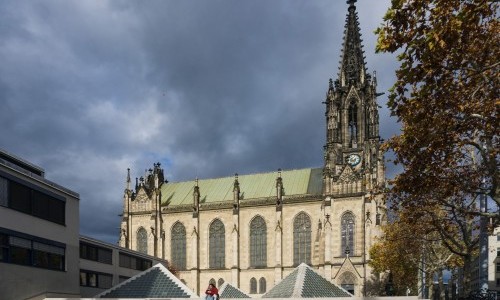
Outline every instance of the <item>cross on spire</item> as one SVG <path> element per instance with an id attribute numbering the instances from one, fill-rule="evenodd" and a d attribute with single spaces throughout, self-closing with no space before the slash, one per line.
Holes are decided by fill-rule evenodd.
<path id="1" fill-rule="evenodd" d="M 356 0 L 349 0 L 345 2 L 351 6 L 355 6 L 353 5 L 358 1 Z"/>

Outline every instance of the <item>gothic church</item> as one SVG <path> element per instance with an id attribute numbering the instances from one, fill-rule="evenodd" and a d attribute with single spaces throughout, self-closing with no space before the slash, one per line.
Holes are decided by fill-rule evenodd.
<path id="1" fill-rule="evenodd" d="M 159 162 L 143 177 L 136 179 L 135 188 L 131 188 L 130 169 L 127 178 L 119 242 L 121 246 L 169 260 L 179 271 L 179 276 L 195 293 L 202 294 L 209 281 L 219 286 L 226 281 L 247 293 L 258 297 L 278 283 L 302 262 L 311 266 L 327 279 L 358 296 L 364 295 L 377 278 L 368 265 L 369 250 L 385 219 L 385 205 L 381 196 L 372 192 L 384 183 L 385 173 L 382 154 L 380 150 L 379 121 L 376 99 L 376 78 L 367 73 L 361 42 L 359 24 L 354 0 L 349 0 L 340 70 L 336 81 L 330 80 L 324 103 L 326 107 L 326 143 L 324 147 L 324 164 L 322 168 L 276 171 L 265 173 L 197 180 L 186 182 L 167 182 Z"/>

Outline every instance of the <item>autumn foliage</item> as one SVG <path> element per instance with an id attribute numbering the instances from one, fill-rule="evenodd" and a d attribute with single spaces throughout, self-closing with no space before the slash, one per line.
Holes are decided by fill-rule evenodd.
<path id="1" fill-rule="evenodd" d="M 397 80 L 390 92 L 388 104 L 393 116 L 397 117 L 402 127 L 401 134 L 390 138 L 385 144 L 385 149 L 394 151 L 395 163 L 403 166 L 403 171 L 390 184 L 388 199 L 396 213 L 409 214 L 403 221 L 410 226 L 424 222 L 428 223 L 442 243 L 452 253 L 463 258 L 465 263 L 471 259 L 477 246 L 477 219 L 481 216 L 488 218 L 491 228 L 500 225 L 499 198 L 499 108 L 500 39 L 499 2 L 489 0 L 393 0 L 382 25 L 377 29 L 378 39 L 377 51 L 397 53 L 400 65 L 396 73 Z M 481 197 L 487 198 L 489 205 L 488 211 L 481 211 L 478 202 Z"/>

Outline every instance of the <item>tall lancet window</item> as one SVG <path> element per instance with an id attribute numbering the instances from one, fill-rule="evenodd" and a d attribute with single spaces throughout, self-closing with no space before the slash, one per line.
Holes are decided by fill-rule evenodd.
<path id="1" fill-rule="evenodd" d="M 348 125 L 351 143 L 356 142 L 357 140 L 358 133 L 357 114 L 357 106 L 355 102 L 353 100 L 349 106 L 348 113 Z"/>
<path id="2" fill-rule="evenodd" d="M 252 221 L 250 225 L 250 267 L 267 267 L 267 231 L 266 224 L 263 218 L 257 215 Z"/>
<path id="3" fill-rule="evenodd" d="M 306 213 L 302 212 L 295 217 L 294 223 L 294 265 L 298 265 L 301 263 L 311 264 L 311 224 L 310 217 Z"/>
<path id="4" fill-rule="evenodd" d="M 147 247 L 148 241 L 148 235 L 146 230 L 142 227 L 140 227 L 137 232 L 137 251 L 143 253 L 147 254 L 148 252 L 148 245 Z"/>
<path id="5" fill-rule="evenodd" d="M 342 216 L 341 221 L 341 252 L 342 250 L 341 256 L 352 255 L 354 254 L 354 226 L 355 228 L 354 216 L 352 213 L 348 212 Z"/>
<path id="6" fill-rule="evenodd" d="M 182 223 L 178 222 L 171 228 L 171 262 L 177 269 L 182 270 L 186 270 L 186 231 L 185 227 Z"/>
<path id="7" fill-rule="evenodd" d="M 215 269 L 220 269 L 225 268 L 225 230 L 224 225 L 219 219 L 215 219 L 210 226 L 209 233 L 209 267 Z"/>

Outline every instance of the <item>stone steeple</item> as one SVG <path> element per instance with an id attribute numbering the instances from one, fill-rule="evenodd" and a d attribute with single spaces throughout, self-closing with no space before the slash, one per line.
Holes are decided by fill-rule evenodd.
<path id="1" fill-rule="evenodd" d="M 326 98 L 326 122 L 327 127 L 324 157 L 324 191 L 325 195 L 358 193 L 366 190 L 364 185 L 377 177 L 382 166 L 379 162 L 381 158 L 379 147 L 380 141 L 378 108 L 376 100 L 377 95 L 376 88 L 376 79 L 367 73 L 358 18 L 355 4 L 356 0 L 349 0 L 344 35 L 338 78 L 334 81 L 330 78 Z M 341 182 L 346 186 L 340 186 Z"/>
<path id="2" fill-rule="evenodd" d="M 366 68 L 364 60 L 364 54 L 361 36 L 356 8 L 354 4 L 357 0 L 346 1 L 349 5 L 345 28 L 342 53 L 341 58 L 340 75 L 339 73 L 340 86 L 343 87 L 356 83 L 364 84 Z"/>

